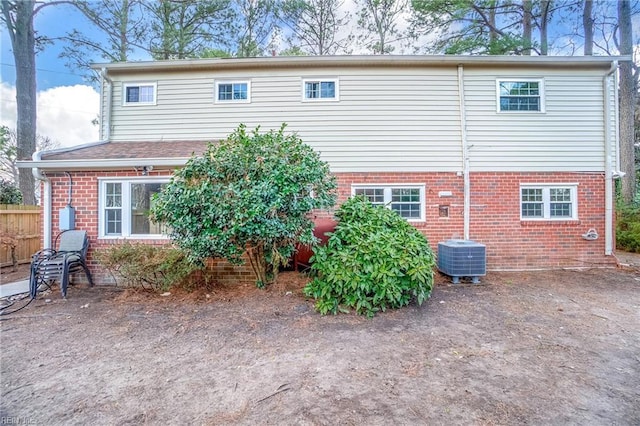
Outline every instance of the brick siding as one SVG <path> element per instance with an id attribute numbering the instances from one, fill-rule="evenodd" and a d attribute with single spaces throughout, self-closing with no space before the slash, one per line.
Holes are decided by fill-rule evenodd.
<path id="1" fill-rule="evenodd" d="M 527 269 L 615 265 L 613 256 L 604 256 L 604 175 L 599 173 L 488 173 L 471 173 L 470 239 L 487 245 L 487 269 Z M 351 196 L 351 184 L 425 184 L 425 221 L 413 224 L 426 235 L 435 252 L 438 242 L 453 238 L 463 238 L 463 178 L 455 173 L 382 172 L 381 173 L 337 173 L 339 203 Z M 91 241 L 89 264 L 97 282 L 104 283 L 112 281 L 110 275 L 103 270 L 95 259 L 94 252 L 124 241 L 120 239 L 98 238 L 98 177 L 126 177 L 139 176 L 135 171 L 72 172 L 73 185 L 72 204 L 76 211 L 76 228 L 87 230 Z M 578 220 L 564 221 L 520 221 L 520 187 L 521 183 L 578 183 Z M 62 173 L 48 173 L 52 188 L 52 237 L 58 234 L 59 210 L 67 204 L 69 186 L 68 177 Z M 235 266 L 216 260 L 209 264 L 218 281 L 251 283 L 255 281 L 249 265 Z M 581 236 L 591 228 L 596 229 L 600 236 L 596 241 L 586 241 Z M 152 240 L 130 240 L 160 245 L 169 243 L 166 239 Z M 153 170 L 148 177 L 168 176 L 171 172 Z M 316 218 L 332 217 L 332 212 L 313 212 Z M 441 217 L 441 207 L 448 207 L 448 217 Z M 452 196 L 441 196 L 441 192 L 450 192 Z"/>

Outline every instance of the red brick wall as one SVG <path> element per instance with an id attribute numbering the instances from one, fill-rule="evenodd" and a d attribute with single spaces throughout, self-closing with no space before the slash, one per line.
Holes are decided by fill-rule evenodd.
<path id="1" fill-rule="evenodd" d="M 489 269 L 522 269 L 595 266 L 615 263 L 613 257 L 604 256 L 604 180 L 603 174 L 571 173 L 471 173 L 470 239 L 487 245 L 487 265 Z M 463 178 L 455 173 L 337 173 L 340 203 L 351 196 L 351 184 L 424 184 L 426 189 L 426 221 L 413 224 L 426 235 L 435 252 L 438 242 L 453 238 L 463 238 Z M 520 221 L 519 191 L 520 183 L 578 183 L 578 221 Z M 138 175 L 133 171 L 116 171 L 112 172 L 71 172 L 73 180 L 72 204 L 76 210 L 76 228 L 88 230 L 91 243 L 89 262 L 98 282 L 107 282 L 111 279 L 99 266 L 93 255 L 96 251 L 122 242 L 118 239 L 98 239 L 98 177 L 125 177 Z M 68 178 L 64 173 L 48 174 L 52 187 L 52 236 L 58 235 L 59 210 L 67 204 L 68 192 Z M 223 262 L 214 262 L 211 268 L 218 273 L 220 281 L 237 282 L 255 282 L 249 266 L 233 267 Z M 600 236 L 596 241 L 586 241 L 580 236 L 591 228 L 596 229 Z M 440 217 L 440 206 L 448 206 L 449 217 Z M 167 240 L 145 240 L 140 241 L 150 244 L 167 244 Z M 167 176 L 169 171 L 154 171 L 148 176 Z M 315 212 L 316 217 L 329 217 L 333 212 Z M 451 191 L 452 197 L 440 197 L 440 191 Z"/>

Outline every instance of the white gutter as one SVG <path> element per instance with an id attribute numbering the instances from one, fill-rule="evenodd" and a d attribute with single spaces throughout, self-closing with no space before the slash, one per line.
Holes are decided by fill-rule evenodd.
<path id="1" fill-rule="evenodd" d="M 51 189 L 51 183 L 42 171 L 35 166 L 32 170 L 33 176 L 38 180 L 43 182 L 43 190 L 41 194 L 41 202 L 44 210 L 43 215 L 43 248 L 52 248 L 52 220 L 51 222 L 52 214 Z M 40 162 L 41 158 L 42 152 L 38 151 L 32 154 L 33 162 Z"/>
<path id="2" fill-rule="evenodd" d="M 609 87 L 608 80 L 612 74 L 616 72 L 618 65 L 617 59 L 611 63 L 611 67 L 603 77 L 604 107 L 605 152 L 605 244 L 605 255 L 609 256 L 613 254 L 613 176 L 611 147 L 611 110 L 610 102 L 611 92 Z M 617 93 L 614 95 L 617 97 Z"/>
<path id="3" fill-rule="evenodd" d="M 101 114 L 100 136 L 101 140 L 106 140 L 107 142 L 110 138 L 110 117 L 112 106 L 112 93 L 113 83 L 111 79 L 107 76 L 107 71 L 106 67 L 102 67 L 100 72 L 101 78 L 101 91 L 100 95 L 101 97 L 100 108 L 102 113 Z M 107 102 L 106 109 L 104 109 L 105 81 L 107 82 L 109 90 L 107 97 Z"/>
<path id="4" fill-rule="evenodd" d="M 131 158 L 103 159 L 89 160 L 83 159 L 24 161 L 17 161 L 18 167 L 29 167 L 47 170 L 56 169 L 70 171 L 76 170 L 99 169 L 103 170 L 108 169 L 114 170 L 123 168 L 149 166 L 160 167 L 175 167 L 184 166 L 191 157 L 178 157 L 174 158 Z"/>
<path id="5" fill-rule="evenodd" d="M 470 187 L 469 164 L 468 145 L 466 129 L 466 115 L 464 97 L 464 72 L 463 65 L 459 64 L 457 68 L 458 74 L 458 89 L 459 97 L 460 119 L 461 133 L 462 155 L 464 198 L 463 205 L 463 218 L 464 240 L 470 240 Z"/>

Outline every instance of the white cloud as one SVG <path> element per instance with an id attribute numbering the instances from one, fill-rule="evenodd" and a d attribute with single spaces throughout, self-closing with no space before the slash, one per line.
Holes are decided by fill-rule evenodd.
<path id="1" fill-rule="evenodd" d="M 98 141 L 98 127 L 91 122 L 98 117 L 99 109 L 99 95 L 92 87 L 84 85 L 54 87 L 37 93 L 37 133 L 56 141 L 61 146 L 71 146 Z M 0 82 L 0 124 L 15 129 L 16 125 L 16 88 L 4 82 Z"/>

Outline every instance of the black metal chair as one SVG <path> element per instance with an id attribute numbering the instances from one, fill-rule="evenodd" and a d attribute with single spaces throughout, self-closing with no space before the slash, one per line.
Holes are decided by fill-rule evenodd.
<path id="1" fill-rule="evenodd" d="M 68 230 L 61 233 L 57 236 L 53 247 L 59 242 L 57 250 L 51 248 L 40 250 L 32 256 L 30 279 L 30 294 L 32 298 L 36 297 L 38 290 L 43 284 L 50 288 L 54 281 L 58 280 L 61 288 L 62 297 L 66 298 L 70 275 L 81 270 L 85 273 L 90 285 L 93 286 L 92 278 L 89 270 L 86 264 L 86 258 L 89 246 L 89 239 L 85 230 Z"/>

